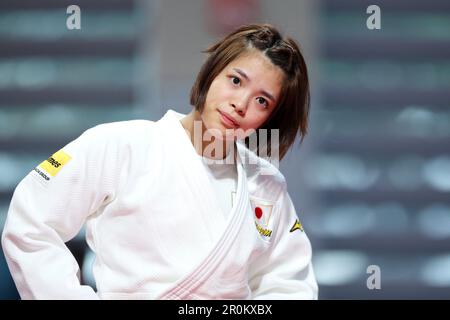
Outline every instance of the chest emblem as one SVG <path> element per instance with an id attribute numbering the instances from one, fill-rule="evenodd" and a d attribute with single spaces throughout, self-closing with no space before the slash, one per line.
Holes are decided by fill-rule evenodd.
<path id="1" fill-rule="evenodd" d="M 273 231 L 273 220 L 274 204 L 260 199 L 256 199 L 250 196 L 251 207 L 253 212 L 255 225 L 258 232 L 265 240 L 270 239 L 272 235 Z"/>

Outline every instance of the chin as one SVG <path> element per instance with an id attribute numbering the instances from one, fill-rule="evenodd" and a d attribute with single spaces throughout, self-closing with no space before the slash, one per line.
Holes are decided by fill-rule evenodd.
<path id="1" fill-rule="evenodd" d="M 231 129 L 224 126 L 219 122 L 218 126 L 215 128 L 221 132 L 221 136 L 217 138 L 225 141 L 232 141 L 236 140 L 236 135 L 234 129 Z"/>

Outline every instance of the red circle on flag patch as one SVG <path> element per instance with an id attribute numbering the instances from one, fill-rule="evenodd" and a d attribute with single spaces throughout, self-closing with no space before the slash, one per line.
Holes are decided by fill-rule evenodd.
<path id="1" fill-rule="evenodd" d="M 255 210 L 255 214 L 258 219 L 259 219 L 261 218 L 263 213 L 261 208 L 260 207 L 256 207 Z"/>

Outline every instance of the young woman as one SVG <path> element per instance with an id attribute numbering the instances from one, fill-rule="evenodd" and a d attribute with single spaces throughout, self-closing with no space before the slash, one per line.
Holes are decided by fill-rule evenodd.
<path id="1" fill-rule="evenodd" d="M 283 39 L 275 28 L 269 25 L 248 25 L 240 28 L 209 48 L 207 58 L 192 89 L 191 96 L 192 112 L 185 115 L 170 110 L 157 122 L 138 120 L 103 124 L 88 130 L 39 165 L 21 181 L 14 192 L 2 238 L 2 246 L 13 277 L 22 298 L 29 299 L 316 299 L 318 290 L 311 263 L 311 245 L 299 221 L 282 175 L 275 166 L 258 154 L 267 152 L 272 158 L 283 157 L 298 135 L 303 138 L 306 133 L 309 107 L 309 89 L 306 65 L 297 45 L 291 38 Z M 73 238 L 86 223 L 86 241 L 97 257 L 93 269 L 98 291 L 80 284 L 78 264 L 64 243 Z M 280 143 L 258 144 L 255 151 L 249 150 L 251 138 L 263 132 L 255 129 L 266 129 L 270 142 L 277 136 Z"/>

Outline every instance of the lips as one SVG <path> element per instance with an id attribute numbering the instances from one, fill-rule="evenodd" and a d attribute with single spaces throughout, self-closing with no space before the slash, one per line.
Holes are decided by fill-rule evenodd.
<path id="1" fill-rule="evenodd" d="M 229 126 L 239 127 L 239 125 L 236 120 L 227 113 L 223 112 L 219 110 L 220 115 L 221 113 L 222 122 Z"/>

